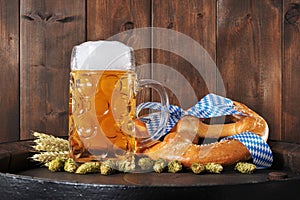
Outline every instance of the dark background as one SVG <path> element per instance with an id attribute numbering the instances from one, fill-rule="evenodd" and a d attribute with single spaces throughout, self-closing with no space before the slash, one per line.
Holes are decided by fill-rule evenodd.
<path id="1" fill-rule="evenodd" d="M 68 134 L 69 66 L 71 51 L 73 46 L 88 40 L 106 39 L 118 33 L 128 30 L 133 34 L 136 28 L 147 27 L 160 27 L 178 31 L 191 37 L 205 48 L 216 64 L 222 76 L 228 97 L 246 104 L 265 118 L 270 126 L 270 139 L 296 143 L 300 143 L 300 50 L 300 0 L 294 0 L 169 0 L 34 0 L 0 0 L 0 110 L 0 142 L 23 140 L 32 138 L 31 130 L 49 133 L 59 136 L 64 136 Z M 180 72 L 191 84 L 199 100 L 209 92 L 202 78 L 193 71 L 193 67 L 184 59 L 172 53 L 160 50 L 143 49 L 135 52 L 137 66 L 153 62 L 170 66 Z M 141 76 L 155 79 L 164 83 L 176 79 L 172 74 L 168 76 L 161 76 L 160 71 L 150 65 L 139 70 Z M 185 88 L 181 87 L 177 96 L 170 92 L 171 103 L 177 104 L 181 94 L 189 101 L 189 97 L 185 93 Z M 122 38 L 122 41 L 140 42 L 130 34 L 128 38 Z M 214 74 L 207 74 L 212 76 L 211 82 L 215 81 Z M 146 92 L 147 98 L 152 99 L 151 95 Z M 198 53 L 191 50 L 191 55 Z"/>

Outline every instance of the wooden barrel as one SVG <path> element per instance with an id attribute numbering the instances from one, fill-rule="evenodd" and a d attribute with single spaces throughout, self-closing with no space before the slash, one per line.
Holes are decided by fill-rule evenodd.
<path id="1" fill-rule="evenodd" d="M 274 155 L 274 164 L 271 169 L 265 170 L 258 170 L 251 174 L 241 174 L 228 167 L 220 174 L 203 174 L 197 175 L 190 172 L 174 173 L 117 173 L 112 175 L 106 176 L 99 174 L 78 175 L 65 172 L 51 172 L 43 166 L 28 159 L 32 154 L 30 147 L 31 141 L 21 141 L 17 142 L 7 143 L 0 144 L 0 189 L 1 199 L 107 199 L 111 200 L 124 199 L 182 199 L 196 197 L 200 199 L 208 198 L 219 199 L 255 199 L 259 198 L 278 199 L 288 198 L 295 195 L 299 196 L 300 192 L 299 187 L 300 183 L 299 166 L 300 160 L 299 145 L 274 142 L 270 145 Z M 276 176 L 284 173 L 285 176 Z"/>

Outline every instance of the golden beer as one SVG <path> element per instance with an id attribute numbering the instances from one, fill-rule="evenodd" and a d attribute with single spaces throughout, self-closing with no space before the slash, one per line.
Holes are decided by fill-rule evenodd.
<path id="1" fill-rule="evenodd" d="M 69 121 L 69 130 L 70 156 L 77 162 L 82 163 L 92 161 L 97 161 L 116 160 L 125 161 L 126 166 L 130 161 L 130 167 L 134 168 L 135 154 L 142 148 L 146 148 L 158 139 L 164 135 L 169 115 L 168 109 L 169 107 L 167 94 L 163 86 L 155 80 L 147 79 L 137 80 L 136 75 L 134 57 L 134 49 L 118 41 L 110 41 L 100 40 L 98 41 L 88 41 L 73 47 L 71 56 L 70 69 L 71 67 L 70 80 Z M 136 108 L 136 92 L 145 88 L 151 88 L 156 90 L 160 97 L 161 109 L 159 123 L 157 129 L 149 133 L 146 127 L 137 123 L 136 117 L 143 107 Z M 118 170 L 126 171 L 129 169 L 118 168 Z M 131 172 L 137 169 L 130 169 Z M 124 166 L 123 161 L 120 166 Z"/>
<path id="2" fill-rule="evenodd" d="M 78 162 L 85 162 L 95 160 L 101 160 L 109 158 L 117 158 L 128 153 L 134 153 L 136 149 L 135 134 L 136 101 L 135 84 L 135 75 L 134 71 L 128 70 L 72 70 L 70 81 L 70 89 L 69 137 L 71 152 L 71 156 Z"/>

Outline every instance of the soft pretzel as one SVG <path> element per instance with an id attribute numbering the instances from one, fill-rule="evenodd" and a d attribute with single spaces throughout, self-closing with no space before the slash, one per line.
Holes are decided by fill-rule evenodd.
<path id="1" fill-rule="evenodd" d="M 209 125 L 203 122 L 203 120 L 195 118 L 194 120 L 189 119 L 185 119 L 179 120 L 178 124 L 173 128 L 173 131 L 178 132 L 197 132 L 198 137 L 211 137 L 215 138 L 217 137 L 221 138 L 237 134 L 246 131 L 250 131 L 258 135 L 267 141 L 268 137 L 268 133 L 269 131 L 268 126 L 265 120 L 255 112 L 243 104 L 233 100 L 235 109 L 245 114 L 244 116 L 240 115 L 235 115 L 229 116 L 233 123 L 223 124 L 217 124 Z M 187 116 L 188 118 L 192 118 L 191 116 Z"/>
<path id="2" fill-rule="evenodd" d="M 234 139 L 222 140 L 222 141 L 204 145 L 198 145 L 199 138 L 211 137 L 220 138 L 240 133 L 246 131 L 250 131 L 260 136 L 266 141 L 268 138 L 268 126 L 266 122 L 263 118 L 243 104 L 238 102 L 234 101 L 234 105 L 237 110 L 243 112 L 246 116 L 236 115 L 231 116 L 233 122 L 226 124 L 216 124 L 210 125 L 203 122 L 203 120 L 190 116 L 186 116 L 179 120 L 177 124 L 163 140 L 155 142 L 152 146 L 142 149 L 141 153 L 145 154 L 154 159 L 163 158 L 167 160 L 180 160 L 185 167 L 190 167 L 193 162 L 198 162 L 204 164 L 211 162 L 215 162 L 224 165 L 231 165 L 240 161 L 250 160 L 251 155 L 247 148 L 240 142 Z M 138 129 L 142 129 L 141 125 L 139 125 Z"/>

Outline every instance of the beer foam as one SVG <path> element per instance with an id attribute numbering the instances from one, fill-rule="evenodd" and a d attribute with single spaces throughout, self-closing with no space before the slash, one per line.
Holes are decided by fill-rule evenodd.
<path id="1" fill-rule="evenodd" d="M 107 41 L 102 40 L 98 41 L 88 41 L 74 47 L 73 49 L 71 61 L 71 70 L 125 70 L 134 69 L 134 64 L 133 49 L 130 47 L 120 42 L 116 41 Z"/>

